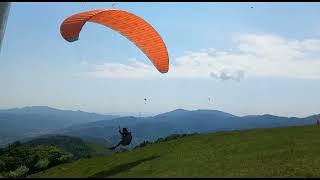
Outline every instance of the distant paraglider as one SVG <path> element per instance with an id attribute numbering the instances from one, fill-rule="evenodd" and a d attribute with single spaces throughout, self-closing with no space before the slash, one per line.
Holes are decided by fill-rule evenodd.
<path id="1" fill-rule="evenodd" d="M 131 13 L 122 10 L 112 9 L 97 9 L 99 10 L 94 10 L 80 13 L 73 15 L 64 20 L 60 27 L 60 31 L 62 36 L 66 41 L 71 42 L 77 41 L 79 39 L 79 35 L 82 28 L 86 22 L 92 22 L 104 25 L 120 33 L 134 43 L 150 60 L 160 73 L 167 73 L 169 69 L 169 58 L 166 46 L 160 35 L 158 33 L 150 24 L 141 18 Z"/>
<path id="2" fill-rule="evenodd" d="M 213 107 L 215 103 L 215 101 L 213 97 L 207 97 L 207 102 L 206 100 L 208 108 L 211 108 L 209 109 L 213 108 Z"/>
<path id="3" fill-rule="evenodd" d="M 209 97 L 208 96 L 208 101 L 209 105 L 213 102 L 213 98 Z"/>
<path id="4" fill-rule="evenodd" d="M 147 98 L 144 98 L 145 103 L 144 101 L 145 105 L 147 102 Z"/>

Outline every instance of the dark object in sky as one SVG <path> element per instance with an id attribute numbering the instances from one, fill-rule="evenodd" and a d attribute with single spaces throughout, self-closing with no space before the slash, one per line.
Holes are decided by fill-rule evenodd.
<path id="1" fill-rule="evenodd" d="M 253 6 L 250 7 L 253 8 Z"/>
<path id="2" fill-rule="evenodd" d="M 0 52 L 1 50 L 2 42 L 3 40 L 6 27 L 8 17 L 10 8 L 11 2 L 0 2 Z"/>

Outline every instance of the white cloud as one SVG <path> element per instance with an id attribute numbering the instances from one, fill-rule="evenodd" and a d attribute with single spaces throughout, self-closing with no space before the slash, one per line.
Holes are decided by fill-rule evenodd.
<path id="1" fill-rule="evenodd" d="M 239 81 L 244 78 L 244 71 L 240 70 L 232 73 L 227 72 L 229 71 L 222 71 L 218 73 L 216 72 L 212 72 L 211 71 L 210 76 L 214 78 L 218 78 L 222 80 L 232 80 Z"/>
<path id="2" fill-rule="evenodd" d="M 288 39 L 280 36 L 270 35 L 244 34 L 234 39 L 237 45 L 238 51 L 234 52 L 219 51 L 213 48 L 203 49 L 196 52 L 187 52 L 182 56 L 170 61 L 169 73 L 163 74 L 159 73 L 151 63 L 147 63 L 133 59 L 127 64 L 107 63 L 100 65 L 92 65 L 92 71 L 85 73 L 88 75 L 101 78 L 218 78 L 222 80 L 232 80 L 239 81 L 245 77 L 282 77 L 316 79 L 320 79 L 320 39 L 308 39 L 302 40 Z"/>
<path id="3" fill-rule="evenodd" d="M 104 78 L 111 78 L 115 79 L 122 78 L 128 79 L 126 78 L 135 78 L 133 79 L 140 78 L 150 77 L 157 76 L 158 71 L 157 73 L 152 65 L 149 65 L 136 60 L 129 60 L 131 63 L 127 65 L 127 64 L 110 63 L 106 63 L 101 65 L 92 65 L 92 69 L 94 69 L 90 72 L 86 72 L 85 74 L 86 74 L 93 77 Z"/>

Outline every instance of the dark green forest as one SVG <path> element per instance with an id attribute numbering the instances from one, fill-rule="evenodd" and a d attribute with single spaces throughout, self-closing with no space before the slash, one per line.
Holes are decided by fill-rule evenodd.
<path id="1" fill-rule="evenodd" d="M 23 143 L 16 141 L 3 148 L 0 149 L 0 175 L 6 177 L 24 177 L 47 169 L 56 166 L 60 164 L 74 161 L 80 159 L 93 157 L 99 155 L 107 155 L 108 153 L 107 147 L 99 147 L 102 145 L 99 145 L 83 141 L 82 139 L 76 137 L 72 137 L 64 136 L 56 135 L 58 136 L 53 136 L 37 138 L 27 142 Z"/>

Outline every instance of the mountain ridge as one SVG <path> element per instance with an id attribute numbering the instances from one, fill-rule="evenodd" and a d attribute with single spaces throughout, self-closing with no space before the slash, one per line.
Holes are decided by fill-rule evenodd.
<path id="1" fill-rule="evenodd" d="M 316 119 L 320 119 L 320 114 L 311 115 L 304 118 L 278 116 L 269 114 L 257 115 L 238 116 L 218 110 L 203 109 L 191 110 L 186 110 L 180 108 L 153 116 L 145 117 L 126 116 L 122 117 L 104 115 L 96 113 L 89 113 L 82 111 L 61 110 L 47 106 L 29 106 L 21 108 L 14 108 L 7 110 L 0 110 L 0 145 L 24 137 L 35 137 L 46 134 L 63 134 L 96 139 L 110 138 L 116 142 L 119 138 L 118 127 L 127 127 L 134 132 L 136 138 L 140 140 L 154 140 L 158 138 L 172 134 L 191 133 L 198 132 L 210 132 L 241 129 L 284 126 L 303 125 L 315 123 Z"/>

